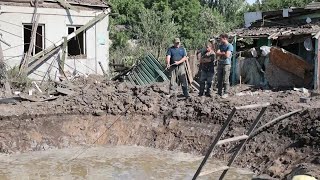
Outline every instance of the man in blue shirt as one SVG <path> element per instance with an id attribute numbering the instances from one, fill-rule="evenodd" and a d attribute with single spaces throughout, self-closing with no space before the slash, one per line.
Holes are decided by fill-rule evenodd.
<path id="1" fill-rule="evenodd" d="M 166 61 L 167 65 L 168 70 L 169 68 L 170 84 L 170 93 L 172 93 L 172 92 L 176 93 L 178 84 L 182 85 L 183 94 L 187 99 L 189 96 L 188 88 L 188 84 L 187 82 L 184 62 L 188 59 L 187 54 L 185 48 L 181 47 L 181 43 L 179 38 L 175 38 L 173 42 L 175 46 L 170 47 L 167 51 Z"/>
<path id="2" fill-rule="evenodd" d="M 233 48 L 232 44 L 229 43 L 227 34 L 221 34 L 220 37 L 220 41 L 221 43 L 217 52 L 216 55 L 220 57 L 220 59 L 218 62 L 218 70 L 217 74 L 218 78 L 218 94 L 224 98 L 228 97 L 228 95 L 230 87 L 230 80 L 229 82 L 231 67 L 231 60 L 232 56 Z"/>

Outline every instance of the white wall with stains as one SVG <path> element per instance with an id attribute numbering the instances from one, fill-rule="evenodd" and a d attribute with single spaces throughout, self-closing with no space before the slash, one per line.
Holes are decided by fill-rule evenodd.
<path id="1" fill-rule="evenodd" d="M 64 70 L 67 74 L 76 73 L 81 75 L 96 74 L 102 74 L 102 71 L 98 63 L 100 60 L 106 72 L 109 72 L 109 34 L 108 29 L 109 19 L 108 16 L 85 31 L 86 51 L 86 59 L 78 59 L 67 57 Z M 20 65 L 20 63 L 24 55 L 23 24 L 31 23 L 32 18 L 33 16 L 34 8 L 28 7 L 6 6 L 0 6 L 0 33 L 2 33 L 2 38 L 12 46 L 10 47 L 2 43 L 5 62 L 9 68 Z M 63 38 L 63 37 L 68 35 L 67 28 L 71 25 L 75 25 L 80 26 L 84 25 L 103 11 L 96 11 L 80 10 L 80 12 L 72 11 L 73 10 L 67 11 L 64 9 L 42 8 L 38 8 L 37 13 L 40 14 L 39 24 L 43 24 L 45 28 L 45 48 L 49 47 Z M 54 61 L 50 74 L 51 78 L 55 78 L 56 73 L 59 78 L 58 61 L 62 53 L 60 52 L 49 59 L 28 77 L 37 80 L 41 80 L 49 68 L 52 61 Z"/>

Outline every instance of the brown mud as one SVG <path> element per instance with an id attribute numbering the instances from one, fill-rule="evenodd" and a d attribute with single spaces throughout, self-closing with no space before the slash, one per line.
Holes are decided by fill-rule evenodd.
<path id="1" fill-rule="evenodd" d="M 23 102 L 12 105 L 0 105 L 0 152 L 5 153 L 10 153 L 45 150 L 53 148 L 66 148 L 81 145 L 100 144 L 123 145 L 137 145 L 169 150 L 176 150 L 191 153 L 204 154 L 208 148 L 212 140 L 234 106 L 238 106 L 266 102 L 271 104 L 258 127 L 279 116 L 303 107 L 303 111 L 273 126 L 267 130 L 250 139 L 236 161 L 237 166 L 251 169 L 257 174 L 266 174 L 275 178 L 284 178 L 297 167 L 305 167 L 308 174 L 320 178 L 320 102 L 318 97 L 313 97 L 309 103 L 299 103 L 300 97 L 306 96 L 302 92 L 294 91 L 269 91 L 255 90 L 245 86 L 234 87 L 232 96 L 227 99 L 222 99 L 217 96 L 212 98 L 198 97 L 194 93 L 191 99 L 186 100 L 176 97 L 169 97 L 167 84 L 163 83 L 145 87 L 132 86 L 124 83 L 83 81 L 78 84 L 83 86 L 73 96 L 60 96 L 57 100 L 49 102 Z M 223 138 L 227 138 L 245 134 L 251 124 L 258 113 L 259 109 L 238 111 Z M 212 157 L 226 162 L 235 148 L 236 143 L 229 143 L 215 149 Z M 235 95 L 242 91 L 242 96 Z"/>

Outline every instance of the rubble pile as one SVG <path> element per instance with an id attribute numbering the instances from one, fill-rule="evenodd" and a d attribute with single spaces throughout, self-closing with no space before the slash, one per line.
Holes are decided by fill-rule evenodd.
<path id="1" fill-rule="evenodd" d="M 55 91 L 50 100 L 36 101 L 30 102 L 30 97 L 18 101 L 14 104 L 0 104 L 1 119 L 6 123 L 16 118 L 18 122 L 31 117 L 39 122 L 44 115 L 48 119 L 52 116 L 63 116 L 69 114 L 84 116 L 91 114 L 97 116 L 111 115 L 117 117 L 131 117 L 126 121 L 132 121 L 130 127 L 120 127 L 132 129 L 139 127 L 139 130 L 127 137 L 123 133 L 124 142 L 135 142 L 139 145 L 204 154 L 210 145 L 211 140 L 225 121 L 234 106 L 240 106 L 267 102 L 271 104 L 258 127 L 282 115 L 297 109 L 303 109 L 301 113 L 295 115 L 265 130 L 249 140 L 236 162 L 238 166 L 249 168 L 258 174 L 265 174 L 277 178 L 282 178 L 299 164 L 304 164 L 309 168 L 312 175 L 319 178 L 319 172 L 313 170 L 319 168 L 320 138 L 320 110 L 319 97 L 304 89 L 300 89 L 281 91 L 273 91 L 254 89 L 248 86 L 234 86 L 231 92 L 231 96 L 226 100 L 214 95 L 212 98 L 198 97 L 194 93 L 191 98 L 186 100 L 176 96 L 170 96 L 168 90 L 168 83 L 160 83 L 148 86 L 137 86 L 129 84 L 110 81 L 101 81 L 97 78 L 90 78 L 84 79 L 78 79 L 62 88 L 63 90 Z M 254 110 L 238 111 L 223 138 L 228 138 L 244 134 L 252 123 L 257 114 L 259 109 Z M 234 144 L 226 144 L 214 150 L 214 157 L 220 160 L 226 160 L 234 148 Z M 154 122 L 164 126 L 150 130 L 154 134 L 150 137 L 144 135 L 152 127 Z M 141 125 L 134 125 L 135 121 L 143 123 L 151 127 L 141 129 Z M 308 97 L 310 101 L 300 102 L 300 97 Z M 188 125 L 183 127 L 178 126 L 180 122 Z M 2 125 L 9 128 L 10 123 Z M 26 127 L 32 129 L 26 121 Z M 59 123 L 64 118 L 58 118 Z M 49 122 L 54 124 L 56 119 Z M 104 126 L 102 121 L 99 126 Z M 189 141 L 192 136 L 194 141 Z M 10 149 L 10 144 L 5 146 Z M 109 141 L 114 142 L 117 138 Z M 76 122 L 80 124 L 81 120 Z"/>

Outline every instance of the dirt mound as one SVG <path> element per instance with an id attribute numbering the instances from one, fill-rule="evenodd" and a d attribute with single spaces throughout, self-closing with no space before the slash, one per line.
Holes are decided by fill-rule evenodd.
<path id="1" fill-rule="evenodd" d="M 91 114 L 100 115 L 105 114 L 118 117 L 121 115 L 129 121 L 133 121 L 129 127 L 118 127 L 122 132 L 121 136 L 111 135 L 105 140 L 104 145 L 113 142 L 117 144 L 134 144 L 172 150 L 180 150 L 186 152 L 192 152 L 204 154 L 208 148 L 214 136 L 224 122 L 234 106 L 239 106 L 267 102 L 271 103 L 259 126 L 279 116 L 300 108 L 304 109 L 301 113 L 279 123 L 251 139 L 235 163 L 239 166 L 250 168 L 258 174 L 267 174 L 276 178 L 283 178 L 297 166 L 303 163 L 312 172 L 319 167 L 320 151 L 320 110 L 319 98 L 313 97 L 309 103 L 300 103 L 300 98 L 305 96 L 304 92 L 294 91 L 267 91 L 252 89 L 245 86 L 237 86 L 232 89 L 233 95 L 226 100 L 214 95 L 213 98 L 198 97 L 194 93 L 188 101 L 175 96 L 169 97 L 167 82 L 144 87 L 115 82 L 100 82 L 94 79 L 79 81 L 76 93 L 68 96 L 60 96 L 57 100 L 49 102 L 24 102 L 13 105 L 0 105 L 1 127 L 7 132 L 6 128 L 17 128 L 9 121 L 16 118 L 14 125 L 23 119 L 35 120 L 39 123 L 43 123 L 42 116 L 46 117 L 50 115 L 64 114 Z M 254 110 L 242 111 L 237 112 L 223 138 L 243 135 L 256 117 L 259 109 Z M 220 160 L 226 160 L 235 148 L 235 144 L 227 144 L 214 150 L 214 157 Z M 67 118 L 63 119 L 49 120 L 55 128 L 60 129 L 55 123 L 65 122 Z M 33 126 L 26 121 L 23 125 L 28 129 L 41 128 L 40 124 Z M 94 131 L 102 133 L 96 128 L 89 128 L 88 132 L 83 134 L 82 138 Z M 17 136 L 24 136 L 13 133 L 7 141 L 12 140 Z M 91 141 L 72 141 L 76 144 L 90 143 Z M 127 128 L 140 130 L 128 134 Z M 320 174 L 317 170 L 313 175 L 319 178 Z M 108 126 L 100 122 L 96 121 L 99 126 Z M 5 144 L 7 150 L 14 145 Z M 61 133 L 53 135 L 58 139 Z M 140 123 L 134 124 L 138 117 Z M 83 127 L 75 127 L 75 129 L 83 129 Z M 82 125 L 82 120 L 77 122 Z M 56 144 L 51 146 L 61 147 Z M 76 133 L 77 130 L 70 130 Z M 143 122 L 147 125 L 142 126 Z"/>

